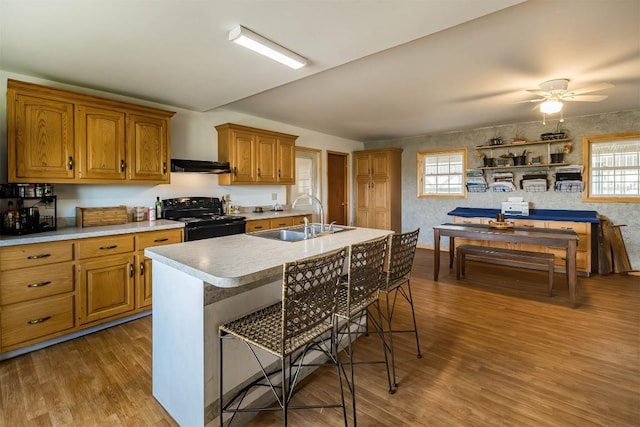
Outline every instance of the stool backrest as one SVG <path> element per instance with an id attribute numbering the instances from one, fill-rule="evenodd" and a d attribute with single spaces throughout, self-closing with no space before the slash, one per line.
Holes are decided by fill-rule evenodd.
<path id="1" fill-rule="evenodd" d="M 389 238 L 386 236 L 380 238 L 357 244 L 351 245 L 349 249 L 348 292 L 348 306 L 347 311 L 350 312 L 350 306 L 356 306 L 378 292 L 380 281 L 383 277 L 384 264 Z"/>
<path id="2" fill-rule="evenodd" d="M 409 280 L 410 275 L 412 268 L 420 228 L 416 230 L 404 233 L 397 233 L 390 236 L 389 257 L 388 255 L 386 270 L 386 281 L 382 284 L 389 287 L 395 284 Z"/>
<path id="3" fill-rule="evenodd" d="M 340 276 L 343 270 L 346 248 L 342 248 L 329 253 L 285 264 L 283 276 L 282 320 L 284 341 L 302 334 L 313 329 L 321 323 L 326 322 L 330 323 L 336 308 L 337 296 Z"/>

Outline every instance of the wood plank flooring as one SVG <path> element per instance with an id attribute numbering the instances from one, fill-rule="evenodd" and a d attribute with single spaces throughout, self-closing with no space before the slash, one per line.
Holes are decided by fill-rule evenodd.
<path id="1" fill-rule="evenodd" d="M 547 297 L 546 273 L 468 262 L 467 277 L 457 282 L 443 254 L 440 282 L 432 281 L 432 251 L 418 248 L 412 280 L 423 358 L 416 359 L 415 344 L 410 335 L 398 336 L 396 362 L 399 385 L 395 395 L 388 395 L 382 365 L 357 366 L 358 425 L 368 426 L 640 426 L 640 277 L 619 274 L 578 279 L 580 307 L 571 309 L 564 275 L 555 274 L 555 297 Z M 147 317 L 100 332 L 0 362 L 0 426 L 172 426 L 176 424 L 151 394 L 151 317 Z M 296 398 L 303 402 L 309 399 L 335 401 L 337 376 L 333 370 L 315 373 L 303 384 Z M 342 426 L 339 409 L 291 411 L 290 426 Z M 357 354 L 365 356 L 382 352 L 374 335 L 359 340 Z M 282 425 L 279 413 L 260 415 L 251 422 L 252 426 Z M 398 315 L 401 324 L 409 325 L 409 311 L 402 305 Z"/>

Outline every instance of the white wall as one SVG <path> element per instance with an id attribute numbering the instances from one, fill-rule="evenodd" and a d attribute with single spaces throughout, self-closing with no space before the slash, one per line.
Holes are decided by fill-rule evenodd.
<path id="1" fill-rule="evenodd" d="M 298 135 L 296 145 L 323 150 L 322 161 L 323 165 L 322 180 L 323 197 L 326 198 L 326 150 L 350 153 L 364 148 L 363 142 L 336 137 L 270 120 L 221 109 L 208 112 L 197 112 L 104 92 L 59 83 L 0 70 L 0 87 L 6 88 L 7 79 L 20 80 L 102 97 L 135 103 L 169 110 L 176 111 L 171 123 L 171 154 L 173 158 L 209 160 L 218 160 L 217 151 L 217 133 L 214 126 L 229 122 Z M 186 173 L 173 173 L 170 185 L 84 185 L 56 184 L 53 189 L 58 197 L 58 217 L 75 217 L 75 207 L 127 205 L 132 206 L 147 206 L 152 204 L 156 197 L 165 198 L 188 196 L 205 196 L 218 197 L 229 193 L 233 202 L 244 206 L 273 205 L 272 194 L 277 193 L 277 203 L 286 203 L 285 197 L 286 191 L 284 186 L 218 186 L 218 175 Z M 0 92 L 0 181 L 7 183 L 6 89 Z"/>

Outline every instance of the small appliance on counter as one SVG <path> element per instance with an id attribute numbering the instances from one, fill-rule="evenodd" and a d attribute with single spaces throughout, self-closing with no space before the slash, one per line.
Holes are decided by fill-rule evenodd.
<path id="1" fill-rule="evenodd" d="M 529 202 L 524 202 L 522 197 L 509 197 L 507 202 L 502 202 L 501 213 L 507 215 L 512 215 L 529 216 Z"/>

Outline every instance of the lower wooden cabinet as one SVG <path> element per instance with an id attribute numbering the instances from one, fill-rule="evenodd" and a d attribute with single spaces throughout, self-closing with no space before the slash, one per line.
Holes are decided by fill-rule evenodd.
<path id="1" fill-rule="evenodd" d="M 310 223 L 312 221 L 312 217 L 311 213 L 306 215 L 302 215 L 256 220 L 248 220 L 246 223 L 246 233 L 260 231 L 271 229 L 281 228 L 304 224 L 305 216 Z"/>
<path id="2" fill-rule="evenodd" d="M 152 293 L 151 259 L 144 257 L 144 248 L 182 242 L 184 237 L 184 229 L 180 228 L 46 243 L 27 244 L 0 248 L 0 353 L 11 351 L 147 310 L 151 307 Z"/>
<path id="3" fill-rule="evenodd" d="M 115 256 L 101 257 L 97 259 L 80 263 L 78 267 L 80 288 L 79 292 L 80 298 L 80 323 L 84 324 L 108 318 L 120 314 L 131 311 L 135 308 L 134 291 L 134 255 Z"/>

